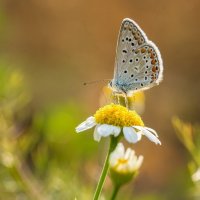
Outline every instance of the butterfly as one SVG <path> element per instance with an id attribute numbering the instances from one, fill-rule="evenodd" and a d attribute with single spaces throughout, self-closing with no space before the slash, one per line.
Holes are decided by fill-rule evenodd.
<path id="1" fill-rule="evenodd" d="M 122 94 L 126 97 L 132 94 L 137 91 L 145 90 L 159 84 L 163 77 L 163 64 L 160 52 L 156 45 L 152 41 L 148 40 L 146 35 L 136 22 L 126 17 L 122 22 L 118 38 L 116 53 L 115 65 L 114 74 L 114 78 L 109 82 L 109 86 L 110 86 L 114 93 Z"/>

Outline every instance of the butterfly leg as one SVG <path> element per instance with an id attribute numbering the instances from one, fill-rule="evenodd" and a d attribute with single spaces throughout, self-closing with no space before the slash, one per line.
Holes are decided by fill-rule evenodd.
<path id="1" fill-rule="evenodd" d="M 120 105 L 120 95 L 117 95 L 118 104 Z"/>
<path id="2" fill-rule="evenodd" d="M 119 104 L 120 106 L 120 93 L 117 92 L 113 92 L 112 94 L 114 101 L 115 104 Z"/>
<path id="3" fill-rule="evenodd" d="M 129 108 L 128 99 L 127 94 L 124 90 L 123 93 L 122 93 L 124 97 L 125 105 L 128 110 Z"/>
<path id="4" fill-rule="evenodd" d="M 113 91 L 111 95 L 111 100 L 113 98 L 114 105 L 115 104 L 117 104 L 117 97 L 116 92 Z"/>
<path id="5" fill-rule="evenodd" d="M 129 109 L 128 100 L 127 94 L 124 94 L 125 102 L 126 108 Z"/>

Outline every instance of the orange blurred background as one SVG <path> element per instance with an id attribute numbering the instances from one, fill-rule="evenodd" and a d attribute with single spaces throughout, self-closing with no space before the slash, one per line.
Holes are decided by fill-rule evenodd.
<path id="1" fill-rule="evenodd" d="M 144 163 L 135 186 L 136 192 L 149 192 L 166 191 L 166 187 L 187 163 L 187 157 L 184 149 L 177 139 L 171 124 L 172 117 L 176 115 L 184 120 L 196 123 L 200 121 L 200 95 L 199 91 L 200 83 L 199 51 L 200 33 L 199 19 L 200 15 L 200 0 L 194 0 L 170 0 L 166 1 L 146 0 L 141 1 L 127 0 L 96 1 L 90 0 L 86 1 L 80 0 L 69 1 L 59 0 L 40 0 L 18 1 L 6 0 L 1 2 L 1 17 L 3 21 L 0 31 L 1 51 L 2 56 L 7 59 L 9 64 L 22 70 L 28 83 L 33 96 L 32 105 L 37 111 L 45 106 L 69 101 L 82 105 L 87 111 L 87 115 L 92 115 L 100 105 L 99 100 L 104 83 L 83 86 L 83 82 L 102 79 L 113 78 L 115 51 L 118 33 L 122 19 L 127 17 L 136 21 L 146 33 L 149 39 L 153 41 L 159 47 L 164 63 L 164 80 L 160 85 L 145 92 L 146 102 L 143 118 L 147 125 L 154 128 L 159 134 L 163 146 L 159 147 L 145 140 L 134 146 L 137 155 L 144 154 Z M 100 142 L 99 149 L 104 148 Z"/>

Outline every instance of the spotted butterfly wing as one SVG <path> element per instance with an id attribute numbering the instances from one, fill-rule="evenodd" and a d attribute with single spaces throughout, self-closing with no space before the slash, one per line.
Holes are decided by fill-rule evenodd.
<path id="1" fill-rule="evenodd" d="M 114 78 L 112 81 L 112 87 L 115 91 L 127 94 L 133 92 L 137 90 L 142 90 L 147 89 L 159 83 L 162 79 L 163 68 L 161 56 L 159 50 L 153 42 L 149 41 L 145 34 L 141 29 L 135 22 L 127 18 L 123 20 L 123 21 L 121 26 L 117 45 L 115 67 Z"/>

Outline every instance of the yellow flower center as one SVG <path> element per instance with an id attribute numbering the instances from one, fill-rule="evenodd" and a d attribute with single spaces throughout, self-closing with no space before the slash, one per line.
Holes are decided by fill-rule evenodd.
<path id="1" fill-rule="evenodd" d="M 126 159 L 120 158 L 122 159 L 118 159 L 118 165 L 121 164 L 125 164 L 129 161 Z"/>
<path id="2" fill-rule="evenodd" d="M 144 124 L 140 116 L 134 111 L 129 110 L 121 105 L 111 104 L 103 107 L 96 111 L 95 115 L 94 116 L 97 123 L 102 124 L 108 124 L 122 127 L 127 126 L 133 126 L 135 125 L 140 126 L 144 126 Z"/>
<path id="3" fill-rule="evenodd" d="M 119 159 L 118 159 L 116 164 L 114 164 L 116 165 L 111 168 L 118 173 L 122 174 L 126 174 L 132 172 L 132 171 L 133 170 L 129 169 L 128 160 L 123 158 Z"/>

